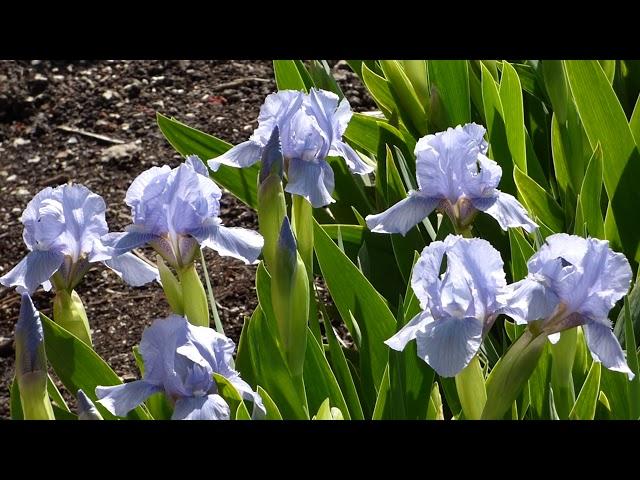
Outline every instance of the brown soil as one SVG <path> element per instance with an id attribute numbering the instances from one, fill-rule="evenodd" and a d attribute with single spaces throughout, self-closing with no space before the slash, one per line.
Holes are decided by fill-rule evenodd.
<path id="1" fill-rule="evenodd" d="M 156 110 L 235 144 L 247 139 L 257 124 L 256 117 L 265 96 L 275 90 L 271 61 L 102 61 L 96 62 L 0 61 L 0 248 L 0 276 L 12 268 L 27 252 L 22 240 L 21 213 L 32 196 L 46 186 L 72 181 L 83 184 L 104 197 L 108 207 L 107 221 L 112 231 L 121 231 L 130 221 L 129 209 L 124 203 L 124 195 L 134 176 L 154 165 L 177 165 L 182 159 L 164 139 L 155 122 Z M 95 349 L 125 381 L 138 376 L 131 348 L 139 342 L 143 328 L 170 311 L 158 284 L 138 288 L 128 287 L 113 273 L 98 263 L 86 276 L 78 291 L 85 305 L 93 333 Z M 245 315 L 249 316 L 257 304 L 254 279 L 255 268 L 207 250 L 205 256 L 221 318 L 227 334 L 237 342 Z M 11 289 L 0 287 L 0 419 L 9 418 L 9 389 L 13 376 L 13 332 L 19 309 L 19 296 Z M 256 214 L 227 193 L 222 197 L 221 218 L 226 225 L 257 229 Z M 374 105 L 351 72 L 338 64 L 334 73 L 355 111 L 370 110 Z M 113 144 L 62 130 L 63 125 L 135 144 L 125 155 L 117 156 L 105 151 Z M 34 296 L 35 305 L 46 314 L 51 314 L 51 295 L 40 289 Z M 215 88 L 220 84 L 247 77 L 254 78 L 232 88 Z"/>

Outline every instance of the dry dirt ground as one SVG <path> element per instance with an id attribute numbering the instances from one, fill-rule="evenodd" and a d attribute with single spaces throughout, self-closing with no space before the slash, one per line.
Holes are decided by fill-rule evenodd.
<path id="1" fill-rule="evenodd" d="M 32 196 L 46 186 L 62 184 L 70 180 L 85 185 L 104 198 L 107 204 L 107 221 L 112 231 L 121 231 L 130 221 L 129 209 L 124 202 L 125 192 L 135 176 L 151 166 L 166 164 L 176 166 L 182 159 L 166 141 L 157 127 L 155 117 L 157 110 L 234 144 L 247 139 L 257 124 L 256 119 L 264 97 L 276 90 L 271 61 L 91 61 L 57 62 L 36 61 L 0 61 L 0 235 L 0 276 L 10 270 L 27 252 L 22 240 L 21 213 Z M 86 276 L 77 290 L 85 304 L 92 329 L 95 349 L 126 382 L 138 376 L 131 348 L 139 342 L 143 329 L 155 318 L 169 314 L 169 307 L 158 284 L 137 288 L 128 287 L 113 273 L 98 264 Z M 237 342 L 244 316 L 250 315 L 257 304 L 254 281 L 255 268 L 206 250 L 206 260 L 221 317 L 227 334 Z M 13 332 L 19 309 L 19 298 L 13 290 L 0 286 L 0 419 L 9 418 L 9 389 L 14 373 Z M 355 76 L 342 62 L 332 62 L 334 74 L 355 111 L 370 110 L 375 107 Z M 221 218 L 226 225 L 257 229 L 257 215 L 227 193 L 222 197 Z M 51 294 L 40 290 L 33 296 L 37 307 L 46 314 L 51 314 Z M 80 130 L 127 142 L 124 147 L 70 130 Z M 244 79 L 240 84 L 224 86 L 239 79 Z"/>

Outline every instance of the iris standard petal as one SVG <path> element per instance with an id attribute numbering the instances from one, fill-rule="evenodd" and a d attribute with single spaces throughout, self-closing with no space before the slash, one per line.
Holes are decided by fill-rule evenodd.
<path id="1" fill-rule="evenodd" d="M 404 236 L 412 228 L 424 219 L 438 206 L 440 199 L 431 197 L 427 197 L 415 191 L 411 191 L 406 198 L 397 203 L 381 213 L 374 215 L 368 215 L 366 218 L 367 225 L 372 232 L 383 233 L 399 233 Z"/>
<path id="2" fill-rule="evenodd" d="M 225 165 L 238 168 L 248 167 L 254 164 L 260 160 L 263 146 L 251 140 L 248 140 L 233 147 L 221 155 L 207 161 L 207 164 L 212 171 L 217 171 L 220 165 Z"/>
<path id="3" fill-rule="evenodd" d="M 417 339 L 418 356 L 431 366 L 441 377 L 453 377 L 467 366 L 478 350 L 482 342 L 483 322 L 475 318 L 458 318 L 448 317 L 432 321 L 426 324 L 423 331 L 418 332 Z"/>
<path id="4" fill-rule="evenodd" d="M 128 383 L 114 386 L 97 386 L 95 392 L 98 399 L 98 403 L 102 404 L 109 412 L 116 416 L 123 417 L 129 412 L 145 401 L 151 395 L 161 390 L 158 386 L 143 380 L 139 380 Z"/>
<path id="5" fill-rule="evenodd" d="M 206 396 L 192 397 L 184 397 L 177 400 L 171 420 L 229 420 L 230 416 L 230 410 L 228 405 L 224 399 L 218 394 L 211 394 Z"/>
<path id="6" fill-rule="evenodd" d="M 595 361 L 601 362 L 603 366 L 610 370 L 626 373 L 631 381 L 635 376 L 628 365 L 621 347 L 610 326 L 606 324 L 609 320 L 605 319 L 601 322 L 591 322 L 583 326 L 586 341 L 588 346 Z"/>
<path id="7" fill-rule="evenodd" d="M 158 269 L 138 257 L 132 253 L 129 252 L 104 261 L 104 264 L 111 269 L 127 283 L 132 286 L 140 286 L 155 280 L 160 281 L 159 273 Z"/>
<path id="8" fill-rule="evenodd" d="M 125 197 L 125 203 L 131 207 L 135 207 L 145 198 L 159 194 L 164 186 L 164 182 L 171 169 L 167 164 L 161 167 L 154 166 L 143 172 L 134 179 L 127 191 Z"/>
<path id="9" fill-rule="evenodd" d="M 387 345 L 394 350 L 399 351 L 403 351 L 408 342 L 415 339 L 419 331 L 424 329 L 427 323 L 432 320 L 431 316 L 426 312 L 422 312 L 417 315 L 405 325 L 393 336 L 384 342 Z"/>
<path id="10" fill-rule="evenodd" d="M 414 267 L 411 279 L 411 285 L 414 292 L 420 303 L 421 309 L 426 309 L 433 297 L 438 295 L 439 291 L 441 265 L 445 254 L 450 246 L 450 242 L 434 241 L 427 246 L 422 251 L 419 258 Z"/>
<path id="11" fill-rule="evenodd" d="M 252 230 L 236 227 L 226 227 L 220 224 L 216 224 L 205 227 L 191 233 L 200 243 L 202 247 L 206 247 L 214 249 L 222 256 L 230 256 L 241 260 L 248 264 L 252 264 L 256 263 L 264 244 L 264 239 L 260 234 Z"/>
<path id="12" fill-rule="evenodd" d="M 0 283 L 6 286 L 13 287 L 18 287 L 19 290 L 23 289 L 30 294 L 34 292 L 40 285 L 49 280 L 52 275 L 59 269 L 62 264 L 65 256 L 59 252 L 35 250 L 30 252 L 11 270 L 7 274 L 0 278 Z"/>
<path id="13" fill-rule="evenodd" d="M 486 240 L 478 238 L 472 238 L 462 241 L 456 241 L 447 252 L 448 271 L 454 276 L 471 276 L 474 290 L 473 299 L 475 303 L 476 314 L 484 316 L 484 312 L 493 311 L 503 306 L 497 297 L 497 293 L 503 291 L 507 285 L 504 270 L 504 263 L 499 252 Z"/>
<path id="14" fill-rule="evenodd" d="M 316 162 L 303 160 L 294 158 L 289 161 L 288 173 L 288 181 L 285 191 L 289 193 L 301 196 L 309 201 L 314 208 L 320 208 L 335 202 L 331 195 L 334 189 L 334 173 L 330 166 L 324 161 Z"/>
<path id="15" fill-rule="evenodd" d="M 523 324 L 532 321 L 547 318 L 551 315 L 559 303 L 560 300 L 556 293 L 547 285 L 544 278 L 538 278 L 533 275 L 530 275 L 523 280 L 507 286 L 507 292 L 505 298 L 506 305 L 503 309 L 503 312 L 513 318 L 516 323 Z"/>
<path id="16" fill-rule="evenodd" d="M 175 371 L 175 359 L 177 347 L 187 342 L 187 322 L 185 318 L 177 315 L 170 315 L 169 317 L 155 320 L 152 325 L 146 328 L 143 333 L 139 350 L 144 362 L 145 367 L 144 380 L 154 384 L 162 384 L 169 394 L 176 394 L 180 392 L 182 386 Z"/>
<path id="17" fill-rule="evenodd" d="M 530 233 L 539 227 L 537 224 L 531 220 L 523 206 L 519 203 L 517 199 L 511 195 L 496 190 L 496 194 L 494 197 L 480 198 L 472 198 L 471 201 L 474 207 L 490 215 L 496 219 L 503 230 L 515 227 L 521 227 L 525 230 Z"/>

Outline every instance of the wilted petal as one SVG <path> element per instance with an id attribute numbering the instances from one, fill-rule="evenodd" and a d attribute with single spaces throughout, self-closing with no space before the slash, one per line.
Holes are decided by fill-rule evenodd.
<path id="1" fill-rule="evenodd" d="M 224 399 L 218 394 L 211 394 L 206 396 L 192 397 L 184 397 L 177 400 L 175 405 L 174 412 L 172 416 L 172 420 L 229 420 L 230 416 L 230 410 L 228 405 Z"/>
<path id="2" fill-rule="evenodd" d="M 409 341 L 414 340 L 420 330 L 423 330 L 427 323 L 433 320 L 428 313 L 422 312 L 416 316 L 399 330 L 396 334 L 384 342 L 387 345 L 391 348 L 397 351 L 403 351 Z"/>
<path id="3" fill-rule="evenodd" d="M 13 287 L 26 290 L 29 294 L 33 293 L 39 285 L 49 280 L 52 275 L 60 268 L 64 259 L 64 255 L 58 252 L 33 250 L 25 257 L 10 271 L 0 279 L 0 283 L 6 286 Z"/>
<path id="4" fill-rule="evenodd" d="M 610 370 L 626 373 L 631 381 L 635 376 L 628 365 L 620 345 L 608 324 L 597 322 L 591 322 L 583 326 L 587 344 L 595 361 L 601 362 L 604 366 Z M 609 322 L 605 318 L 602 322 Z"/>
<path id="5" fill-rule="evenodd" d="M 314 208 L 320 208 L 335 202 L 331 195 L 334 189 L 334 173 L 330 166 L 324 161 L 316 162 L 303 160 L 295 158 L 290 160 L 287 174 L 288 176 L 288 182 L 285 190 L 289 193 L 301 196 L 308 200 Z"/>
<path id="6" fill-rule="evenodd" d="M 236 227 L 226 227 L 218 224 L 207 226 L 191 234 L 200 242 L 201 246 L 211 248 L 217 251 L 221 256 L 228 256 L 239 259 L 248 264 L 256 263 L 264 244 L 264 239 L 260 234 L 252 230 Z"/>
<path id="7" fill-rule="evenodd" d="M 218 170 L 220 165 L 225 165 L 238 168 L 242 168 L 250 166 L 254 164 L 260 160 L 263 146 L 251 140 L 239 144 L 231 148 L 221 155 L 207 161 L 209 168 L 215 172 Z"/>
<path id="8" fill-rule="evenodd" d="M 457 318 L 449 317 L 432 321 L 425 326 L 424 331 L 419 332 L 416 339 L 418 351 L 418 356 L 431 366 L 441 377 L 453 377 L 467 366 L 479 349 L 482 342 L 483 322 L 475 318 Z"/>
<path id="9" fill-rule="evenodd" d="M 119 256 L 114 257 L 108 260 L 104 261 L 104 264 L 111 269 L 127 283 L 132 286 L 140 286 L 155 280 L 160 281 L 158 269 L 133 254 L 129 252 Z"/>
<path id="10" fill-rule="evenodd" d="M 474 207 L 490 215 L 496 219 L 503 230 L 515 227 L 521 227 L 525 230 L 530 233 L 538 228 L 537 224 L 530 219 L 526 211 L 516 198 L 511 195 L 496 190 L 496 195 L 491 198 L 472 198 L 471 200 Z"/>
<path id="11" fill-rule="evenodd" d="M 426 197 L 415 191 L 411 191 L 407 197 L 381 213 L 374 215 L 368 215 L 366 218 L 367 225 L 372 232 L 383 233 L 398 233 L 405 235 L 412 228 L 428 216 L 438 205 L 440 201 L 438 198 Z"/>
<path id="12" fill-rule="evenodd" d="M 502 311 L 513 318 L 517 323 L 521 324 L 549 317 L 553 312 L 557 306 L 560 300 L 556 293 L 544 283 L 544 279 L 538 279 L 532 275 L 522 280 L 508 286 L 505 300 L 506 304 Z"/>
<path id="13" fill-rule="evenodd" d="M 123 417 L 129 412 L 145 401 L 151 395 L 161 390 L 160 387 L 143 380 L 134 381 L 134 382 L 113 386 L 97 386 L 95 392 L 98 399 L 98 403 L 102 404 L 109 412 L 116 416 Z"/>

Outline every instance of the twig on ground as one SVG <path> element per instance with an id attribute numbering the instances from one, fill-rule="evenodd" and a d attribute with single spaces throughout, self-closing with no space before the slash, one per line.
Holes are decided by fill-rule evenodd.
<path id="1" fill-rule="evenodd" d="M 210 91 L 218 91 L 226 89 L 231 88 L 237 87 L 246 83 L 257 82 L 261 83 L 265 83 L 271 80 L 262 78 L 254 77 L 242 77 L 234 80 L 209 87 Z"/>
<path id="2" fill-rule="evenodd" d="M 64 131 L 68 133 L 73 133 L 84 136 L 92 138 L 109 143 L 116 144 L 122 144 L 126 143 L 125 141 L 113 138 L 103 135 L 90 132 L 80 129 L 78 129 L 64 125 L 56 127 L 60 130 Z"/>

